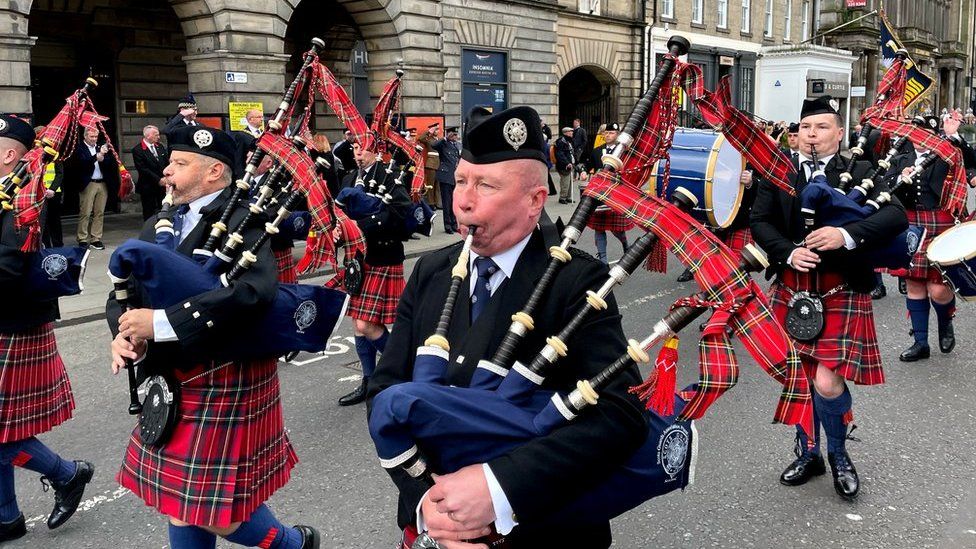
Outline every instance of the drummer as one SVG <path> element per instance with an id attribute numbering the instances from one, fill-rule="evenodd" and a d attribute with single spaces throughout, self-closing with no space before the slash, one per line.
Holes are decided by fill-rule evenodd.
<path id="1" fill-rule="evenodd" d="M 952 289 L 944 283 L 941 274 L 935 267 L 930 265 L 926 256 L 927 245 L 934 238 L 954 226 L 957 220 L 940 206 L 945 181 L 950 169 L 950 165 L 940 158 L 922 172 L 915 185 L 903 185 L 895 192 L 905 206 L 910 223 L 926 228 L 926 239 L 919 248 L 904 276 L 907 292 L 906 303 L 911 323 L 912 344 L 898 358 L 904 362 L 913 362 L 930 358 L 929 333 L 929 308 L 934 309 L 937 319 L 939 351 L 950 354 L 956 343 L 952 320 L 955 313 L 955 298 Z M 947 118 L 943 124 L 938 116 L 917 116 L 912 123 L 937 134 L 942 123 L 946 136 L 969 155 L 969 145 L 958 136 L 959 119 Z M 888 174 L 892 178 L 897 175 L 907 176 L 934 151 L 917 150 L 909 145 L 906 151 L 895 156 Z"/>
<path id="2" fill-rule="evenodd" d="M 586 225 L 593 230 L 598 259 L 604 263 L 608 263 L 607 254 L 607 232 L 611 232 L 620 243 L 623 251 L 629 247 L 627 232 L 634 227 L 632 222 L 624 216 L 602 205 L 596 209 Z M 603 130 L 598 137 L 598 141 L 605 141 L 602 145 L 594 148 L 585 160 L 585 166 L 586 170 L 583 175 L 583 181 L 603 167 L 602 157 L 611 152 L 616 142 L 620 129 L 616 121 L 601 126 Z"/>
<path id="3" fill-rule="evenodd" d="M 752 233 L 757 243 L 769 254 L 770 264 L 768 275 L 777 277 L 771 288 L 771 301 L 774 314 L 787 328 L 815 388 L 813 396 L 815 421 L 823 424 L 835 491 L 844 498 L 854 498 L 859 492 L 859 477 L 845 447 L 848 425 L 852 419 L 852 397 L 845 380 L 867 385 L 884 383 L 884 379 L 869 292 L 874 286 L 874 274 L 869 264 L 858 260 L 857 250 L 881 243 L 907 228 L 907 219 L 899 201 L 894 199 L 863 220 L 840 227 L 823 226 L 805 236 L 799 216 L 799 196 L 791 196 L 766 181 L 761 181 L 752 213 Z M 839 154 L 844 131 L 836 100 L 824 96 L 803 102 L 800 118 L 798 168 L 791 181 L 795 188 L 802 188 L 813 171 L 812 148 L 816 148 L 820 165 L 832 186 L 837 186 L 849 160 Z M 812 439 L 798 429 L 798 456 L 780 476 L 782 485 L 796 486 L 826 472 L 819 447 L 819 425 Z M 850 172 L 859 180 L 872 168 L 870 162 L 858 161 Z M 872 190 L 872 199 L 888 187 L 881 183 Z"/>

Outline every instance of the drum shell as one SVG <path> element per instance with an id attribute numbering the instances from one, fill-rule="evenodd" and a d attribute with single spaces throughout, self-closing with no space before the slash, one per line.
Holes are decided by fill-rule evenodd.
<path id="1" fill-rule="evenodd" d="M 931 265 L 938 269 L 942 274 L 945 281 L 951 285 L 956 293 L 965 301 L 976 301 L 976 248 L 967 253 L 954 254 L 961 256 L 950 259 L 943 257 L 942 247 L 954 241 L 972 243 L 972 231 L 976 230 L 976 222 L 963 223 L 947 230 L 932 240 L 927 251 L 927 257 Z"/>
<path id="2" fill-rule="evenodd" d="M 679 128 L 675 132 L 670 151 L 670 179 L 666 199 L 670 199 L 675 188 L 684 187 L 698 198 L 699 206 L 692 211 L 693 216 L 708 227 L 719 229 L 728 228 L 736 218 L 743 198 L 744 189 L 739 180 L 746 163 L 722 134 L 710 131 Z M 660 197 L 663 190 L 659 184 L 664 174 L 664 162 L 658 161 L 648 182 L 648 191 Z"/>

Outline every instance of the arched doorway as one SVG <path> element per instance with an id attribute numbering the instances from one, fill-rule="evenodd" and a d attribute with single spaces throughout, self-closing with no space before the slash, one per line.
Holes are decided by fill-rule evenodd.
<path id="1" fill-rule="evenodd" d="M 126 3 L 110 0 L 91 0 L 67 4 L 61 0 L 34 0 L 29 16 L 29 33 L 38 38 L 31 51 L 30 70 L 31 74 L 30 91 L 35 120 L 40 124 L 50 120 L 64 104 L 64 98 L 80 86 L 86 77 L 93 76 L 100 83 L 92 98 L 100 113 L 111 118 L 105 126 L 125 163 L 132 165 L 128 151 L 140 140 L 143 126 L 150 124 L 162 125 L 175 111 L 176 103 L 187 91 L 187 73 L 183 58 L 187 52 L 186 40 L 182 31 L 180 21 L 167 0 L 143 0 Z M 65 213 L 77 212 L 77 190 L 65 188 Z M 110 209 L 117 209 L 110 201 Z"/>
<path id="2" fill-rule="evenodd" d="M 617 108 L 618 82 L 610 73 L 600 67 L 588 65 L 578 67 L 570 71 L 559 81 L 559 127 L 571 126 L 573 119 L 578 118 L 590 137 L 591 143 L 596 131 L 601 124 L 609 122 L 619 122 Z"/>

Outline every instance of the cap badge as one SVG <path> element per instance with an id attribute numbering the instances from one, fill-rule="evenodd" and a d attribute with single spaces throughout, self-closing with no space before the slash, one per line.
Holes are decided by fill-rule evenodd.
<path id="1" fill-rule="evenodd" d="M 835 99 L 831 99 L 830 101 L 829 99 L 829 104 L 830 108 L 834 111 L 839 111 L 839 102 Z"/>
<path id="2" fill-rule="evenodd" d="M 503 131 L 503 136 L 507 143 L 516 151 L 526 142 L 528 130 L 524 122 L 518 118 L 511 118 L 504 124 Z"/>
<path id="3" fill-rule="evenodd" d="M 213 143 L 213 137 L 211 133 L 206 130 L 202 129 L 195 132 L 192 137 L 193 140 L 196 145 L 201 148 L 205 148 Z"/>
<path id="4" fill-rule="evenodd" d="M 8 126 L 7 122 L 5 120 L 1 119 L 0 120 L 0 132 L 2 132 L 6 130 Z"/>

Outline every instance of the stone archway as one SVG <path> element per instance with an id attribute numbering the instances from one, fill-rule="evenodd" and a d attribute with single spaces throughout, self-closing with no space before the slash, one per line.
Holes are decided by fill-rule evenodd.
<path id="1" fill-rule="evenodd" d="M 591 140 L 601 124 L 618 121 L 618 94 L 619 82 L 606 70 L 596 65 L 583 65 L 568 71 L 559 81 L 559 123 L 561 127 L 570 126 L 574 118 L 580 118 L 581 124 L 586 130 Z"/>

